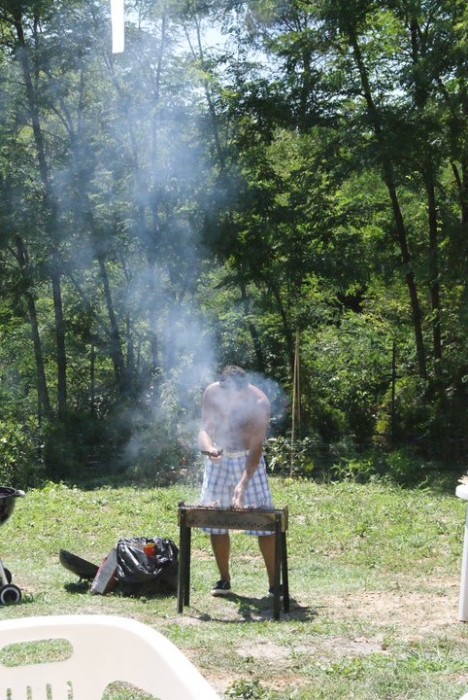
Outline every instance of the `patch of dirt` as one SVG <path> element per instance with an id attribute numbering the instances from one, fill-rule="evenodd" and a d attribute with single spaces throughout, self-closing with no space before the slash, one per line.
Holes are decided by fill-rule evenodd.
<path id="1" fill-rule="evenodd" d="M 268 686 L 280 692 L 300 687 L 304 680 L 297 672 L 297 664 L 300 657 L 328 664 L 341 658 L 349 658 L 378 653 L 385 654 L 392 639 L 408 643 L 446 637 L 454 641 L 460 639 L 466 646 L 466 627 L 458 618 L 460 587 L 459 577 L 448 577 L 437 571 L 426 584 L 419 585 L 419 578 L 389 581 L 386 590 L 358 590 L 340 595 L 315 592 L 307 601 L 305 595 L 296 597 L 292 590 L 291 609 L 287 614 L 282 611 L 279 624 L 298 621 L 320 624 L 330 622 L 337 630 L 344 629 L 343 634 L 308 636 L 306 643 L 300 637 L 292 650 L 290 637 L 287 645 L 282 646 L 277 637 L 273 640 L 243 638 L 235 652 L 245 665 L 245 671 L 236 672 L 213 668 L 204 671 L 204 675 L 221 697 L 236 681 L 249 678 L 249 663 L 263 666 Z M 271 619 L 271 603 L 264 603 L 254 598 L 237 596 L 236 605 L 226 600 L 217 601 L 212 609 L 197 610 L 197 606 L 187 608 L 184 615 L 176 617 L 178 625 L 194 626 L 216 621 L 223 623 L 262 623 Z"/>
<path id="2" fill-rule="evenodd" d="M 285 648 L 268 641 L 262 641 L 261 643 L 253 644 L 244 644 L 241 648 L 237 649 L 237 653 L 242 657 L 249 658 L 253 658 L 259 660 L 272 660 L 276 662 L 280 659 L 286 659 L 289 655 L 289 650 Z"/>
<path id="3" fill-rule="evenodd" d="M 404 642 L 415 642 L 431 636 L 449 636 L 452 640 L 466 637 L 465 625 L 458 618 L 460 584 L 459 579 L 441 577 L 437 580 L 431 579 L 428 590 L 416 590 L 412 582 L 401 583 L 401 587 L 395 584 L 393 590 L 377 591 L 358 591 L 341 596 L 324 594 L 309 607 L 301 601 L 292 601 L 291 612 L 287 614 L 281 613 L 281 620 L 327 620 L 352 623 L 364 631 L 368 625 L 368 632 L 352 638 L 348 635 L 317 638 L 317 643 L 301 644 L 299 639 L 293 655 L 302 655 L 327 662 L 332 658 L 359 656 L 375 653 L 385 653 L 389 638 L 393 636 Z M 277 690 L 294 687 L 298 679 L 294 672 L 294 662 L 291 649 L 269 641 L 241 643 L 236 651 L 241 658 L 263 662 L 268 670 L 268 686 Z M 218 673 L 213 669 L 206 677 L 221 696 L 237 679 L 237 675 L 230 673 Z M 231 620 L 237 616 L 239 621 L 246 620 L 236 611 L 231 609 L 227 615 Z M 184 624 L 196 624 L 196 619 L 186 618 Z M 261 613 L 257 619 L 266 619 Z M 258 617 L 251 616 L 251 622 Z"/>
<path id="4" fill-rule="evenodd" d="M 459 589 L 459 581 L 449 580 L 435 586 L 431 581 L 432 592 L 398 590 L 378 592 L 360 592 L 343 596 L 331 596 L 326 601 L 326 614 L 333 619 L 354 619 L 390 631 L 397 632 L 400 639 L 404 641 L 415 641 L 433 633 L 440 634 L 449 629 L 452 636 L 463 628 L 463 624 L 458 619 Z"/>

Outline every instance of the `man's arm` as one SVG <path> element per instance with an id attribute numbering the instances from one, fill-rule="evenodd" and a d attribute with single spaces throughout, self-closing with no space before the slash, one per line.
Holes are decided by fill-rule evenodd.
<path id="1" fill-rule="evenodd" d="M 202 425 L 198 435 L 198 444 L 201 451 L 209 456 L 213 460 L 220 460 L 222 453 L 215 445 L 215 428 L 216 424 L 215 419 L 215 412 L 213 408 L 213 403 L 210 394 L 211 394 L 209 386 L 204 393 L 202 401 Z"/>

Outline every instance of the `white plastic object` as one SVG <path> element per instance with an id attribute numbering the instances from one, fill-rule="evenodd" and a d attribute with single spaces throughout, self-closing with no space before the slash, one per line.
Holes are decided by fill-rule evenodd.
<path id="1" fill-rule="evenodd" d="M 0 621 L 0 650 L 8 645 L 55 639 L 66 640 L 72 649 L 68 659 L 10 667 L 0 664 L 0 697 L 12 700 L 42 700 L 51 697 L 55 700 L 101 700 L 105 688 L 111 683 L 117 681 L 126 682 L 161 700 L 220 700 L 216 693 L 191 662 L 171 641 L 151 627 L 129 618 L 109 615 L 90 615 L 85 614 L 22 618 Z"/>
<path id="2" fill-rule="evenodd" d="M 465 525 L 463 549 L 462 563 L 459 604 L 459 621 L 468 621 L 468 504 L 465 519 Z M 468 485 L 464 484 L 461 484 L 456 487 L 456 495 L 457 497 L 468 501 Z"/>
<path id="3" fill-rule="evenodd" d="M 112 39 L 112 53 L 119 53 L 124 51 L 124 0 L 111 0 L 111 17 Z"/>

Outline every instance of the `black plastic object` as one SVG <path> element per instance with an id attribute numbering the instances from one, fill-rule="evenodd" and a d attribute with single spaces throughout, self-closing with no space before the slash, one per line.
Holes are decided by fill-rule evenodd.
<path id="1" fill-rule="evenodd" d="M 118 589 L 127 595 L 162 594 L 169 594 L 177 592 L 178 558 L 178 548 L 172 540 L 157 537 L 150 539 L 139 537 L 120 540 L 117 544 L 117 563 L 116 578 L 118 582 Z M 154 544 L 154 553 L 148 554 L 143 549 Z"/>
<path id="2" fill-rule="evenodd" d="M 59 553 L 59 559 L 61 564 L 68 570 L 75 574 L 81 579 L 93 580 L 98 571 L 98 566 L 66 550 L 61 549 Z"/>
<path id="3" fill-rule="evenodd" d="M 15 499 L 18 497 L 24 496 L 24 492 L 17 490 L 13 488 L 9 487 L 0 486 L 0 524 L 2 524 L 8 520 L 14 508 L 15 504 Z"/>

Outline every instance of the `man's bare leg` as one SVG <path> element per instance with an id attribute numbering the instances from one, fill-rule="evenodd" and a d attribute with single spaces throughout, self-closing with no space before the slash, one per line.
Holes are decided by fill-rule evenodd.
<path id="1" fill-rule="evenodd" d="M 229 534 L 211 534 L 211 543 L 216 562 L 220 575 L 220 579 L 230 582 L 230 568 L 229 564 L 230 560 L 230 538 Z"/>
<path id="2" fill-rule="evenodd" d="M 269 586 L 274 586 L 275 566 L 275 546 L 276 534 L 260 536 L 258 538 L 260 550 L 263 556 L 268 576 Z"/>

